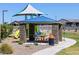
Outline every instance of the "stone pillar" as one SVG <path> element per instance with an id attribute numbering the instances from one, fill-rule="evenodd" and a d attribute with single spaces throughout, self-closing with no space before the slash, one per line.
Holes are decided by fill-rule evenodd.
<path id="1" fill-rule="evenodd" d="M 26 32 L 25 25 L 20 24 L 22 25 L 19 26 L 20 32 L 20 41 L 25 42 L 26 42 Z"/>
<path id="2" fill-rule="evenodd" d="M 62 41 L 62 25 L 59 24 L 59 41 Z"/>
<path id="3" fill-rule="evenodd" d="M 52 25 L 52 32 L 55 36 L 55 41 L 54 39 L 56 45 L 57 43 L 58 45 L 59 39 L 59 34 L 58 25 Z"/>
<path id="4" fill-rule="evenodd" d="M 29 24 L 26 24 L 26 37 L 29 38 Z"/>

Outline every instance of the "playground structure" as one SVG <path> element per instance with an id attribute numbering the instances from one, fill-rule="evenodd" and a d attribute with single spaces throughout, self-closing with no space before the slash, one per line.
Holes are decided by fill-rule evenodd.
<path id="1" fill-rule="evenodd" d="M 29 41 L 32 42 L 36 41 L 36 38 L 40 37 L 42 37 L 37 40 L 38 41 L 44 42 L 47 40 L 44 38 L 48 37 L 46 36 L 50 34 L 48 33 L 53 33 L 51 34 L 55 35 L 55 43 L 59 43 L 57 42 L 62 41 L 62 24 L 59 23 L 52 19 L 48 18 L 42 15 L 45 14 L 41 12 L 33 7 L 29 4 L 28 5 L 25 9 L 24 7 L 24 10 L 19 13 L 13 16 L 25 16 L 25 21 L 18 21 L 12 24 L 16 24 L 17 23 L 19 27 L 19 33 L 20 35 L 19 36 L 21 41 L 25 42 Z M 41 34 L 38 36 L 36 36 L 36 34 Z M 28 16 L 30 16 L 30 19 L 28 19 Z M 30 40 L 27 40 L 27 36 L 29 39 Z M 26 33 L 27 30 L 28 33 Z"/>
<path id="2" fill-rule="evenodd" d="M 19 38 L 20 32 L 19 30 L 16 30 L 13 34 L 15 38 Z"/>
<path id="3" fill-rule="evenodd" d="M 16 39 L 18 39 L 20 34 L 19 26 L 13 26 L 13 30 L 11 35 L 8 36 L 15 38 Z"/>

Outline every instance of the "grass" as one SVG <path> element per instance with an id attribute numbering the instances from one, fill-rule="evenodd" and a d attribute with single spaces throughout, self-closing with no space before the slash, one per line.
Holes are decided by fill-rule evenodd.
<path id="1" fill-rule="evenodd" d="M 64 49 L 56 54 L 59 55 L 79 55 L 79 32 L 63 32 L 63 37 L 71 38 L 76 40 L 78 42 L 76 44 L 68 48 Z"/>

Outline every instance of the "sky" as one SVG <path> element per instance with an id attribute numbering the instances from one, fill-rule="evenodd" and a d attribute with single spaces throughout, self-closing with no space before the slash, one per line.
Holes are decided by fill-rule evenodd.
<path id="1" fill-rule="evenodd" d="M 63 18 L 66 19 L 79 19 L 79 4 L 75 3 L 68 3 L 70 4 L 66 3 L 31 3 L 32 6 L 42 12 L 46 14 L 43 15 L 45 16 L 52 19 L 57 20 L 59 20 Z M 12 17 L 14 15 L 23 10 L 27 5 L 27 3 L 3 3 L 1 4 L 0 2 L 0 23 L 2 23 L 2 10 L 7 10 L 9 11 L 5 12 L 4 17 L 5 22 L 11 23 L 10 22 L 24 20 L 24 16 L 20 16 Z"/>

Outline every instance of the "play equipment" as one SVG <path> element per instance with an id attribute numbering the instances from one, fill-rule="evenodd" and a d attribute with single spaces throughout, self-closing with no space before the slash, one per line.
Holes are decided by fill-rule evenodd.
<path id="1" fill-rule="evenodd" d="M 39 30 L 39 26 L 35 26 L 35 34 L 36 36 L 41 34 Z"/>
<path id="2" fill-rule="evenodd" d="M 35 32 L 38 32 L 39 30 L 39 26 L 37 24 L 35 27 Z"/>
<path id="3" fill-rule="evenodd" d="M 14 33 L 14 37 L 17 38 L 19 38 L 20 32 L 20 30 L 16 30 Z"/>

